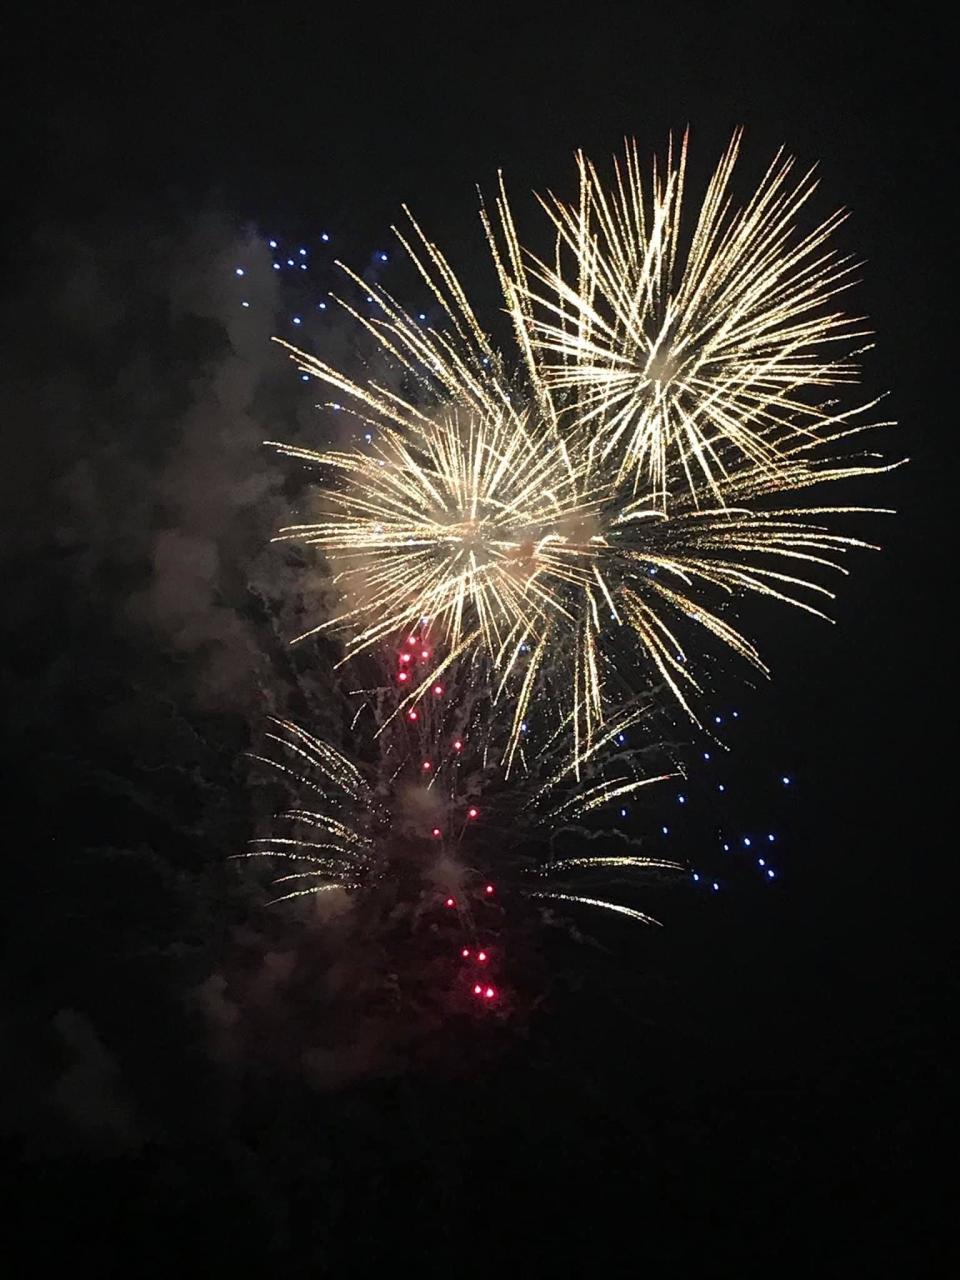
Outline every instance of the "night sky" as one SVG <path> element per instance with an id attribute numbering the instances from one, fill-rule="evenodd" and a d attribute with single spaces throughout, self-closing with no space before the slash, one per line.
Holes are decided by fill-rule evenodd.
<path id="1" fill-rule="evenodd" d="M 947 520 L 956 502 L 946 449 L 955 413 L 947 235 L 952 178 L 943 31 L 914 11 L 877 17 L 860 5 L 471 8 L 406 22 L 373 6 L 89 7 L 68 16 L 43 5 L 7 29 L 3 226 L 3 697 L 6 959 L 0 1009 L 0 1134 L 11 1275 L 45 1274 L 54 1263 L 112 1274 L 355 1275 L 699 1275 L 936 1276 L 948 1274 L 950 941 L 954 932 L 950 754 Z M 291 474 L 261 449 L 264 438 L 311 438 L 314 403 L 267 341 L 301 295 L 271 271 L 267 237 L 311 246 L 311 281 L 330 287 L 320 236 L 370 271 L 406 201 L 460 268 L 480 311 L 496 326 L 497 286 L 485 262 L 475 194 L 503 169 L 522 210 L 530 189 L 570 190 L 575 147 L 606 159 L 630 133 L 647 152 L 690 123 L 693 178 L 704 179 L 735 125 L 746 126 L 744 173 L 755 178 L 779 145 L 822 170 L 818 212 L 849 206 L 841 243 L 866 261 L 855 298 L 878 332 L 864 386 L 901 425 L 886 447 L 912 462 L 857 497 L 899 511 L 862 527 L 884 550 L 857 558 L 828 626 L 770 609 L 757 626 L 774 682 L 749 690 L 732 662 L 716 696 L 731 731 L 732 831 L 776 831 L 778 881 L 730 874 L 721 893 L 676 895 L 655 937 L 621 922 L 591 922 L 591 943 L 544 943 L 553 981 L 537 1008 L 488 1032 L 456 1027 L 420 1056 L 344 1060 L 333 1032 L 305 1071 L 302 1049 L 317 1033 L 308 948 L 296 950 L 297 982 L 283 970 L 295 920 L 263 910 L 261 890 L 230 865 L 266 804 L 243 758 L 268 712 L 297 711 L 323 727 L 328 666 L 285 643 L 315 606 L 305 561 L 267 544 L 291 501 Z M 686 856 L 696 863 L 701 832 L 716 828 L 713 774 L 691 776 Z M 670 794 L 629 816 L 638 836 L 675 822 Z M 342 352 L 344 325 L 315 317 L 302 341 Z M 258 307 L 240 317 L 234 267 L 242 260 Z M 263 1026 L 263 1053 L 237 1050 L 236 1024 L 251 1025 Z M 381 277 L 391 289 L 416 286 L 392 260 Z"/>

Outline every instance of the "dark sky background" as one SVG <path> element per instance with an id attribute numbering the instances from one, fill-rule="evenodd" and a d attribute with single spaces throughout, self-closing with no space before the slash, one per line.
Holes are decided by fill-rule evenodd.
<path id="1" fill-rule="evenodd" d="M 41 1274 L 62 1258 L 102 1275 L 167 1273 L 412 1274 L 675 1275 L 945 1275 L 952 1147 L 946 1117 L 953 902 L 950 752 L 947 524 L 956 500 L 946 452 L 955 413 L 946 249 L 953 175 L 943 55 L 948 33 L 921 12 L 787 4 L 467 8 L 428 20 L 365 6 L 87 6 L 73 15 L 40 5 L 7 27 L 2 406 L 5 866 L 0 1129 L 13 1275 Z M 575 146 L 605 158 L 628 132 L 649 149 L 689 122 L 696 174 L 704 174 L 735 125 L 745 124 L 747 176 L 781 145 L 823 169 L 822 211 L 851 207 L 842 242 L 867 260 L 856 299 L 879 333 L 865 379 L 901 424 L 890 448 L 913 461 L 862 497 L 901 512 L 873 526 L 884 552 L 859 560 L 828 628 L 771 614 L 764 633 L 776 679 L 749 702 L 737 753 L 746 807 L 765 812 L 768 774 L 788 768 L 799 788 L 775 813 L 789 846 L 777 889 L 763 894 L 745 880 L 722 900 L 683 899 L 655 939 L 610 924 L 593 931 L 603 948 L 560 948 L 557 986 L 538 1015 L 431 1063 L 381 1074 L 339 1061 L 335 1042 L 309 1072 L 289 1066 L 311 1028 L 310 974 L 285 995 L 286 926 L 225 863 L 258 818 L 241 755 L 265 713 L 292 707 L 324 719 L 323 674 L 284 643 L 315 603 L 303 563 L 264 546 L 289 504 L 288 480 L 259 447 L 267 434 L 309 437 L 312 411 L 267 340 L 286 303 L 262 244 L 265 233 L 314 242 L 323 228 L 363 267 L 406 200 L 455 259 L 485 310 L 497 302 L 483 262 L 474 191 L 504 169 L 513 192 L 569 187 Z M 275 1002 L 263 1025 L 289 1048 L 256 1060 L 238 1048 L 237 1024 Z M 258 314 L 237 317 L 231 267 L 244 260 Z"/>

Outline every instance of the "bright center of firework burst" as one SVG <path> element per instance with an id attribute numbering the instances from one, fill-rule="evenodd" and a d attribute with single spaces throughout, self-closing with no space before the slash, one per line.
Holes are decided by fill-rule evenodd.
<path id="1" fill-rule="evenodd" d="M 664 386 L 670 384 L 680 371 L 680 361 L 678 356 L 668 348 L 651 354 L 646 364 L 645 377 L 651 382 L 658 383 Z"/>

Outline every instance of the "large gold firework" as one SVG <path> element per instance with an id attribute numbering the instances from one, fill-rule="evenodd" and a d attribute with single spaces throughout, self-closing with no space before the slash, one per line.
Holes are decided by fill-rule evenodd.
<path id="1" fill-rule="evenodd" d="M 828 389 L 857 381 L 854 345 L 868 333 L 859 317 L 847 317 L 834 302 L 851 285 L 855 264 L 830 244 L 845 214 L 837 211 L 805 234 L 797 228 L 801 213 L 817 186 L 811 170 L 796 180 L 793 160 L 778 152 L 751 198 L 738 208 L 730 191 L 741 135 L 737 132 L 711 178 L 698 212 L 686 213 L 687 139 L 645 178 L 635 142 L 628 142 L 608 187 L 590 160 L 578 153 L 579 199 L 572 205 L 553 197 L 542 201 L 556 236 L 555 260 L 550 264 L 522 251 L 503 189 L 498 204 L 507 253 L 500 261 L 501 276 L 530 367 L 548 388 L 574 398 L 576 420 L 588 433 L 599 460 L 610 465 L 617 480 L 654 499 L 663 511 L 683 490 L 722 508 L 730 475 L 745 466 L 763 471 L 777 484 L 785 459 L 795 447 L 835 439 L 849 430 L 850 409 L 839 410 Z"/>
<path id="2" fill-rule="evenodd" d="M 826 388 L 855 378 L 851 360 L 824 354 L 862 330 L 826 305 L 848 282 L 850 263 L 824 246 L 840 214 L 801 237 L 793 227 L 814 186 L 809 175 L 791 185 L 791 162 L 777 159 L 746 206 L 732 212 L 728 188 L 740 138 L 736 136 L 713 178 L 689 236 L 681 224 L 687 144 L 645 190 L 634 144 L 608 192 L 590 163 L 580 157 L 580 199 L 574 207 L 545 201 L 558 237 L 554 267 L 524 254 L 504 192 L 498 200 L 499 227 L 484 215 L 488 238 L 517 337 L 522 374 L 513 376 L 479 324 L 449 263 L 418 227 L 400 239 L 446 316 L 444 327 L 424 327 L 380 287 L 362 284 L 379 308 L 374 318 L 340 302 L 376 340 L 392 376 L 355 378 L 317 358 L 289 347 L 302 370 L 334 388 L 364 422 L 376 425 L 376 442 L 364 451 L 276 446 L 321 468 L 326 476 L 319 515 L 280 532 L 323 550 L 342 602 L 320 626 L 346 631 L 346 658 L 397 638 L 426 617 L 439 640 L 435 664 L 409 685 L 399 711 L 422 695 L 450 664 L 465 658 L 514 713 L 507 754 L 512 761 L 531 700 L 548 677 L 559 726 L 573 738 L 573 761 L 583 760 L 609 721 L 641 651 L 648 678 L 665 684 L 695 719 L 699 644 L 688 643 L 696 628 L 765 672 L 759 650 L 742 632 L 731 607 L 745 594 L 775 599 L 819 615 L 832 593 L 819 577 L 842 569 L 843 554 L 867 543 L 830 529 L 832 515 L 862 508 L 789 505 L 794 492 L 883 469 L 875 456 L 851 454 L 849 441 L 867 428 L 866 406 L 844 409 L 824 399 Z"/>

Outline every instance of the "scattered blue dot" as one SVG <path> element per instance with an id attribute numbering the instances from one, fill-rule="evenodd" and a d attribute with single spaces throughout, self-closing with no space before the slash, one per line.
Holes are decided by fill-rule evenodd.
<path id="1" fill-rule="evenodd" d="M 715 717 L 715 723 L 719 725 L 720 724 L 722 723 L 722 717 L 718 715 L 716 716 Z"/>
<path id="2" fill-rule="evenodd" d="M 662 826 L 661 831 L 662 829 L 662 834 L 666 836 L 667 835 L 669 834 L 669 828 L 666 826 Z"/>
<path id="3" fill-rule="evenodd" d="M 739 716 L 739 712 L 735 710 L 731 713 L 734 718 L 738 718 Z"/>
<path id="4" fill-rule="evenodd" d="M 307 252 L 306 248 L 301 247 L 298 251 L 300 256 L 306 256 Z"/>
<path id="5" fill-rule="evenodd" d="M 781 779 L 782 785 L 790 785 L 791 780 L 790 777 L 785 775 Z"/>
<path id="6" fill-rule="evenodd" d="M 758 858 L 758 865 L 763 868 L 766 864 L 765 859 L 761 858 Z"/>
<path id="7" fill-rule="evenodd" d="M 388 256 L 385 252 L 381 252 L 378 256 L 382 262 L 388 261 Z"/>
<path id="8" fill-rule="evenodd" d="M 767 872 L 767 876 L 771 879 L 775 877 L 775 873 L 772 869 L 768 869 Z"/>
<path id="9" fill-rule="evenodd" d="M 326 303 L 324 302 L 319 302 L 321 303 L 317 304 L 317 309 L 324 310 L 326 309 Z"/>
<path id="10" fill-rule="evenodd" d="M 300 269 L 306 271 L 307 269 L 307 264 L 303 263 L 300 264 Z"/>
<path id="11" fill-rule="evenodd" d="M 718 882 L 713 882 L 712 887 L 714 891 L 718 891 L 719 890 L 719 886 Z"/>
<path id="12" fill-rule="evenodd" d="M 236 276 L 241 277 L 245 275 L 244 269 L 238 267 L 235 271 Z"/>
<path id="13" fill-rule="evenodd" d="M 288 259 L 287 261 L 287 265 L 291 267 L 295 265 L 295 263 L 293 259 Z"/>
<path id="14" fill-rule="evenodd" d="M 678 802 L 685 805 L 686 799 L 685 795 L 681 794 L 678 797 Z"/>
<path id="15" fill-rule="evenodd" d="M 281 268 L 279 263 L 275 262 L 272 265 L 274 270 L 280 270 Z"/>
<path id="16" fill-rule="evenodd" d="M 292 323 L 299 326 L 302 322 L 301 317 L 293 317 Z"/>
<path id="17" fill-rule="evenodd" d="M 627 815 L 627 809 L 625 808 L 621 808 L 620 811 L 620 816 L 624 819 Z"/>
<path id="18" fill-rule="evenodd" d="M 730 847 L 729 843 L 724 843 L 722 847 L 725 852 L 729 852 L 730 851 Z"/>
<path id="19" fill-rule="evenodd" d="M 278 246 L 278 242 L 272 238 L 268 243 L 271 249 L 276 249 Z"/>
<path id="20" fill-rule="evenodd" d="M 527 722 L 523 721 L 525 722 L 521 722 L 521 727 L 520 725 L 521 732 L 527 732 L 528 727 Z"/>
<path id="21" fill-rule="evenodd" d="M 704 761 L 709 761 L 711 757 L 709 752 L 705 752 L 704 751 L 703 756 Z"/>
<path id="22" fill-rule="evenodd" d="M 324 242 L 328 242 L 330 238 L 327 233 L 322 233 L 320 238 Z"/>
<path id="23" fill-rule="evenodd" d="M 621 733 L 617 735 L 617 743 L 622 744 L 626 741 L 625 734 Z"/>
<path id="24" fill-rule="evenodd" d="M 420 321 L 425 321 L 427 316 L 423 313 L 419 313 L 418 317 Z"/>
<path id="25" fill-rule="evenodd" d="M 718 789 L 721 793 L 725 791 L 725 785 L 723 784 L 718 784 Z"/>
<path id="26" fill-rule="evenodd" d="M 700 877 L 697 873 L 693 873 L 692 877 L 695 882 L 699 882 Z"/>
<path id="27" fill-rule="evenodd" d="M 769 833 L 767 837 L 768 841 L 772 843 L 773 841 L 774 843 L 775 838 L 774 834 L 770 833 Z"/>
<path id="28" fill-rule="evenodd" d="M 240 305 L 244 308 L 248 308 L 251 306 L 250 305 L 249 301 L 242 301 Z"/>
<path id="29" fill-rule="evenodd" d="M 368 443 L 372 442 L 372 433 L 365 433 L 364 440 Z"/>
<path id="30" fill-rule="evenodd" d="M 305 373 L 301 375 L 301 381 L 304 382 L 308 382 L 309 380 L 309 375 Z"/>

